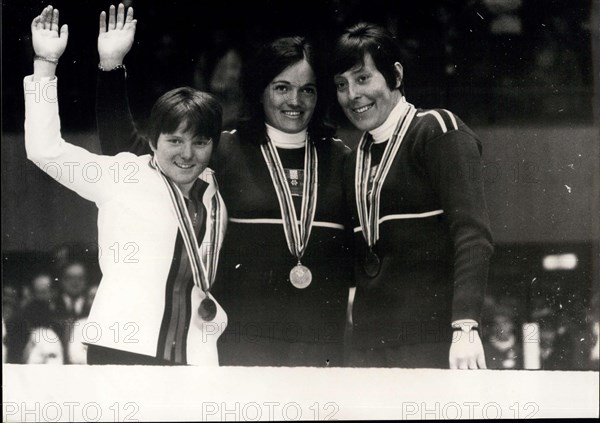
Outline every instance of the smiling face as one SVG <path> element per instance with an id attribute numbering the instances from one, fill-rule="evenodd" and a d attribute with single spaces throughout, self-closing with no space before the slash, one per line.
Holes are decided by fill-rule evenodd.
<path id="1" fill-rule="evenodd" d="M 336 87 L 338 101 L 348 119 L 359 129 L 363 131 L 370 131 L 382 125 L 399 101 L 402 95 L 398 89 L 391 90 L 388 86 L 384 77 L 373 62 L 371 55 L 366 53 L 363 62 L 344 72 L 336 75 L 334 79 Z M 396 87 L 400 86 L 402 78 L 402 66 L 396 62 L 395 67 L 397 75 Z"/>
<path id="2" fill-rule="evenodd" d="M 159 136 L 155 146 L 151 145 L 162 171 L 181 189 L 183 194 L 187 196 L 194 182 L 207 166 L 210 160 L 213 148 L 212 139 L 186 131 L 187 127 L 186 122 L 182 122 L 176 130 L 172 133 L 161 133 Z"/>
<path id="3" fill-rule="evenodd" d="M 307 128 L 314 112 L 317 100 L 316 78 L 312 68 L 306 60 L 301 60 L 287 68 L 273 79 L 267 86 L 263 92 L 262 99 L 266 123 L 286 133 L 297 133 Z"/>

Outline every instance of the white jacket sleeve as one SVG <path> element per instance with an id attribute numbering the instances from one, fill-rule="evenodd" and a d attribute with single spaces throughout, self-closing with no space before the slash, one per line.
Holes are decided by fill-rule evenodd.
<path id="1" fill-rule="evenodd" d="M 115 185 L 123 182 L 115 177 L 118 166 L 122 166 L 118 157 L 97 155 L 63 140 L 60 131 L 60 123 L 57 94 L 57 78 L 34 81 L 32 75 L 24 78 L 25 112 L 25 146 L 28 159 L 35 163 L 42 170 L 66 187 L 76 192 L 84 198 L 99 204 L 107 200 L 115 194 Z"/>

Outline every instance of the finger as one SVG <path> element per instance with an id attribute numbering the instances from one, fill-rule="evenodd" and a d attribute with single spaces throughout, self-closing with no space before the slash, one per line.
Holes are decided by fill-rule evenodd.
<path id="1" fill-rule="evenodd" d="M 59 28 L 58 24 L 59 20 L 59 11 L 58 9 L 54 9 L 52 17 L 51 28 L 52 31 L 56 31 L 58 33 Z"/>
<path id="2" fill-rule="evenodd" d="M 134 19 L 132 22 L 127 25 L 127 28 L 134 31 L 134 34 L 136 29 L 137 24 L 137 20 Z"/>
<path id="3" fill-rule="evenodd" d="M 483 354 L 479 354 L 477 358 L 477 364 L 480 369 L 487 369 L 486 363 L 485 361 L 485 357 Z"/>
<path id="4" fill-rule="evenodd" d="M 109 16 L 108 31 L 113 30 L 115 29 L 116 21 L 115 13 L 116 15 L 116 13 L 114 5 L 111 5 L 109 11 Z"/>
<path id="5" fill-rule="evenodd" d="M 48 15 L 51 9 L 51 6 L 47 6 L 42 12 L 41 16 L 41 20 L 40 25 L 41 23 L 41 29 L 47 29 Z"/>
<path id="6" fill-rule="evenodd" d="M 468 368 L 472 370 L 478 368 L 476 359 L 473 357 L 468 359 Z"/>
<path id="7" fill-rule="evenodd" d="M 133 7 L 129 7 L 127 11 L 126 22 L 128 23 L 133 21 L 133 17 L 134 13 Z"/>
<path id="8" fill-rule="evenodd" d="M 118 7 L 116 29 L 120 29 L 119 30 L 123 28 L 124 20 L 124 15 L 125 15 L 124 11 L 124 7 L 123 3 L 120 3 Z"/>
<path id="9" fill-rule="evenodd" d="M 46 17 L 45 28 L 46 29 L 51 30 L 52 28 L 52 23 L 54 12 L 54 8 L 51 6 L 49 6 L 48 12 Z"/>
<path id="10" fill-rule="evenodd" d="M 458 359 L 458 368 L 461 370 L 466 370 L 468 369 L 468 365 L 467 360 L 463 359 Z"/>
<path id="11" fill-rule="evenodd" d="M 69 25 L 65 24 L 61 27 L 60 32 L 60 38 L 65 40 L 66 42 L 68 39 L 68 26 Z"/>
<path id="12" fill-rule="evenodd" d="M 102 34 L 106 32 L 106 13 L 107 12 L 103 11 L 100 13 L 99 22 L 99 34 Z"/>
<path id="13" fill-rule="evenodd" d="M 32 21 L 31 26 L 32 31 L 38 29 L 38 25 L 40 24 L 40 16 L 36 16 Z"/>

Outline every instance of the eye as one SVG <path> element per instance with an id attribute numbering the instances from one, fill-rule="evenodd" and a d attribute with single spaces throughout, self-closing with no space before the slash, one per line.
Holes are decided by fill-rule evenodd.
<path id="1" fill-rule="evenodd" d="M 335 81 L 335 86 L 338 92 L 339 91 L 343 91 L 346 87 L 347 85 L 345 81 L 341 81 Z"/>
<path id="2" fill-rule="evenodd" d="M 180 144 L 182 142 L 181 139 L 177 138 L 167 138 L 166 141 L 171 144 Z"/>
<path id="3" fill-rule="evenodd" d="M 200 138 L 194 141 L 194 145 L 199 147 L 202 148 L 209 146 L 211 143 L 212 145 L 212 138 Z"/>
<path id="4" fill-rule="evenodd" d="M 278 84 L 274 86 L 274 90 L 277 92 L 282 93 L 286 93 L 288 90 L 288 85 Z"/>
<path id="5" fill-rule="evenodd" d="M 316 88 L 312 87 L 306 87 L 302 89 L 303 93 L 310 95 L 315 95 L 317 92 Z"/>
<path id="6" fill-rule="evenodd" d="M 371 76 L 367 74 L 363 74 L 358 76 L 357 81 L 360 83 L 364 83 L 368 81 L 370 77 Z"/>

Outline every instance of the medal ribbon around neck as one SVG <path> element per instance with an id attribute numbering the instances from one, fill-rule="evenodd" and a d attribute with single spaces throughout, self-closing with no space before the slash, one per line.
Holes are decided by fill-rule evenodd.
<path id="1" fill-rule="evenodd" d="M 381 189 L 405 135 L 416 113 L 416 109 L 412 104 L 408 104 L 409 108 L 407 112 L 399 121 L 394 132 L 385 149 L 379 166 L 373 178 L 373 184 L 370 196 L 368 192 L 369 177 L 371 165 L 371 147 L 373 143 L 371 135 L 366 131 L 363 135 L 358 146 L 355 173 L 355 180 L 356 200 L 359 219 L 363 234 L 369 248 L 373 247 L 379 238 L 379 217 Z"/>
<path id="2" fill-rule="evenodd" d="M 277 149 L 267 135 L 267 142 L 261 145 L 261 149 L 271 176 L 278 199 L 284 225 L 284 230 L 289 250 L 297 258 L 299 263 L 306 249 L 311 232 L 316 208 L 317 198 L 318 174 L 317 170 L 318 160 L 316 147 L 307 138 L 305 147 L 304 170 L 304 183 L 301 210 L 300 224 L 299 226 L 297 216 L 288 182 Z"/>
<path id="3" fill-rule="evenodd" d="M 221 235 L 224 223 L 221 217 L 222 206 L 220 197 L 217 192 L 212 197 L 211 202 L 212 210 L 207 215 L 206 231 L 208 232 L 210 241 L 208 245 L 208 250 L 206 256 L 206 263 L 202 258 L 197 239 L 189 213 L 185 204 L 185 200 L 181 191 L 177 185 L 164 174 L 155 156 L 151 160 L 150 165 L 164 181 L 172 201 L 173 208 L 177 217 L 179 227 L 186 250 L 189 258 L 195 285 L 202 289 L 207 296 L 215 279 L 219 253 L 218 247 L 221 243 Z M 216 181 L 213 177 L 214 186 L 216 187 Z"/>

